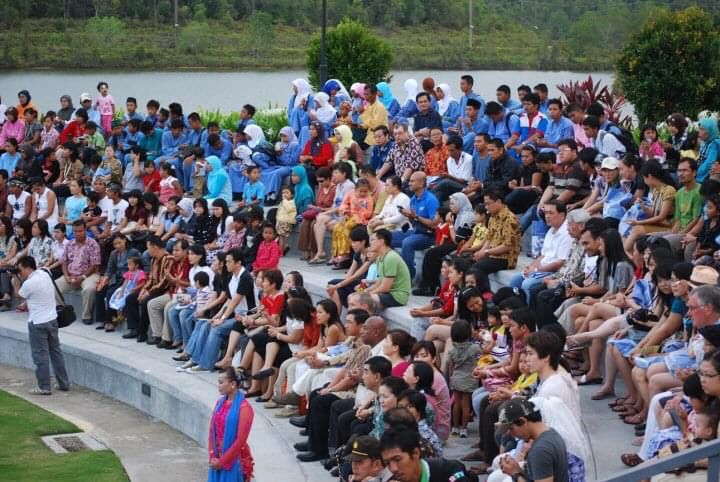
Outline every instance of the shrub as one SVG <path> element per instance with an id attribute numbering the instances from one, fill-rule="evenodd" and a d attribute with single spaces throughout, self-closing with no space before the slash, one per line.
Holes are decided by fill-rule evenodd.
<path id="1" fill-rule="evenodd" d="M 372 34 L 365 26 L 358 22 L 345 18 L 340 24 L 327 30 L 327 68 L 328 78 L 337 78 L 347 86 L 355 82 L 379 82 L 387 79 L 390 68 L 393 62 L 393 53 L 388 43 Z M 318 35 L 311 40 L 306 52 L 306 66 L 308 70 L 310 83 L 319 86 L 320 42 L 320 36 Z"/>
<path id="2" fill-rule="evenodd" d="M 695 117 L 702 109 L 718 107 L 720 90 L 720 35 L 710 16 L 698 7 L 691 7 L 685 10 L 673 12 L 658 11 L 630 41 L 623 50 L 616 64 L 616 75 L 622 89 L 633 104 L 638 117 L 641 123 L 660 120 L 672 112 L 681 112 L 690 117 Z"/>
<path id="3" fill-rule="evenodd" d="M 631 117 L 627 115 L 622 115 L 622 109 L 626 106 L 627 102 L 624 96 L 618 94 L 607 86 L 603 86 L 601 81 L 595 82 L 591 75 L 584 81 L 571 81 L 566 84 L 560 84 L 556 86 L 564 96 L 565 105 L 572 103 L 578 103 L 584 111 L 592 104 L 597 102 L 603 106 L 607 116 L 610 121 L 616 124 L 627 126 L 631 125 Z"/>
<path id="4" fill-rule="evenodd" d="M 125 25 L 122 20 L 115 17 L 93 17 L 86 22 L 85 30 L 93 39 L 100 48 L 105 47 L 113 43 L 118 44 L 122 42 L 125 34 Z"/>

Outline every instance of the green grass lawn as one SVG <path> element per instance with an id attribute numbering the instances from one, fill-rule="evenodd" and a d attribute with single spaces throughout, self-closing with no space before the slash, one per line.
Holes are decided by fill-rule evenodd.
<path id="1" fill-rule="evenodd" d="M 109 450 L 97 452 L 91 451 L 56 455 L 40 441 L 42 436 L 80 431 L 75 425 L 58 417 L 47 411 L 4 391 L 0 391 L 0 479 L 8 481 L 59 482 L 112 482 L 129 480 L 117 456 Z"/>

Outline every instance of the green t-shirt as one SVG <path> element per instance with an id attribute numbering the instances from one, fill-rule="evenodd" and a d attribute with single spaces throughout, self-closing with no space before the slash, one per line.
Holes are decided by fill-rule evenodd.
<path id="1" fill-rule="evenodd" d="M 684 187 L 677 191 L 675 198 L 675 217 L 679 222 L 679 227 L 681 231 L 689 224 L 700 216 L 702 205 L 702 199 L 700 193 L 700 185 L 696 185 L 692 190 L 688 191 Z"/>
<path id="2" fill-rule="evenodd" d="M 378 260 L 378 280 L 389 277 L 394 279 L 389 293 L 396 301 L 402 305 L 407 304 L 409 298 L 411 287 L 411 279 L 409 269 L 400 255 L 395 250 L 390 250 L 383 258 Z"/>

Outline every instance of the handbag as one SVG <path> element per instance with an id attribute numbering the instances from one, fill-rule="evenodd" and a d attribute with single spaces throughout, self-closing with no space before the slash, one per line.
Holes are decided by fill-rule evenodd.
<path id="1" fill-rule="evenodd" d="M 69 326 L 77 319 L 73 306 L 65 303 L 64 297 L 58 288 L 51 274 L 48 270 L 43 270 L 47 273 L 51 280 L 55 289 L 56 293 L 60 299 L 61 304 L 56 305 L 57 319 L 58 327 L 63 328 Z"/>
<path id="2" fill-rule="evenodd" d="M 301 215 L 303 219 L 309 220 L 313 220 L 317 217 L 320 212 L 320 210 L 315 208 L 312 208 L 305 210 Z"/>

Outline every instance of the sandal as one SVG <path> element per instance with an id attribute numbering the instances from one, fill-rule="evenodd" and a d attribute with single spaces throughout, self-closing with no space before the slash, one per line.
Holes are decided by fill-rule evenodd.
<path id="1" fill-rule="evenodd" d="M 604 382 L 602 377 L 590 378 L 587 377 L 587 374 L 583 374 L 580 378 L 576 380 L 578 386 L 595 385 L 600 385 Z"/>
<path id="2" fill-rule="evenodd" d="M 626 453 L 621 455 L 621 460 L 626 466 L 630 467 L 634 467 L 644 462 L 642 458 L 638 454 L 634 453 Z"/>
<path id="3" fill-rule="evenodd" d="M 624 404 L 620 404 L 612 407 L 611 408 L 612 411 L 621 414 L 629 415 L 633 415 L 637 413 L 637 409 L 636 411 L 633 404 L 628 405 Z M 630 410 L 634 410 L 634 413 L 626 413 L 630 411 Z"/>
<path id="4" fill-rule="evenodd" d="M 620 418 L 623 418 L 637 415 L 640 412 L 633 406 L 626 406 L 625 405 L 624 410 L 616 412 Z M 636 424 L 640 422 L 635 422 Z"/>
<path id="5" fill-rule="evenodd" d="M 327 259 L 324 257 L 320 257 L 318 258 L 314 258 L 308 261 L 308 264 L 313 265 L 321 265 L 325 263 L 326 263 Z"/>
<path id="6" fill-rule="evenodd" d="M 624 405 L 624 404 L 627 399 L 627 397 L 620 397 L 609 403 L 608 404 L 609 407 L 611 408 L 618 405 Z"/>
<path id="7" fill-rule="evenodd" d="M 645 420 L 645 416 L 641 413 L 637 413 L 637 414 L 629 416 L 623 418 L 623 423 L 631 425 L 635 425 L 644 421 Z"/>

